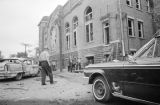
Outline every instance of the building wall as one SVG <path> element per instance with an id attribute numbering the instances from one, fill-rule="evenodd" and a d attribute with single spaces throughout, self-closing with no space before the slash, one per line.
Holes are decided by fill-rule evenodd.
<path id="1" fill-rule="evenodd" d="M 61 20 L 62 10 L 62 6 L 57 6 L 57 7 L 51 14 L 49 20 L 47 31 L 48 31 L 48 35 L 49 45 L 48 44 L 50 51 L 49 49 L 50 53 L 50 57 L 51 55 L 50 59 L 54 65 L 55 63 L 56 65 L 56 66 L 59 70 L 61 67 L 61 54 L 62 54 L 61 51 L 61 28 L 60 30 L 61 24 Z"/>
<path id="2" fill-rule="evenodd" d="M 154 28 L 155 30 L 154 29 L 155 32 L 159 30 L 160 30 L 160 0 L 154 0 L 154 21 L 153 19 Z"/>
<path id="3" fill-rule="evenodd" d="M 49 43 L 48 38 L 48 34 L 47 29 L 49 17 L 48 16 L 44 16 L 41 20 L 39 24 L 38 23 L 39 31 L 39 48 L 40 52 L 43 51 L 44 47 L 47 47 Z"/>
<path id="4" fill-rule="evenodd" d="M 63 26 L 65 26 L 65 22 L 69 22 L 70 26 L 71 44 L 71 48 L 68 50 L 66 50 L 65 35 L 65 31 L 64 34 L 62 37 L 62 39 L 64 43 L 62 43 L 63 47 L 63 53 L 65 56 L 66 57 L 70 58 L 74 57 L 72 55 L 68 55 L 68 53 L 78 51 L 77 57 L 75 58 L 82 58 L 83 63 L 84 62 L 86 61 L 86 57 L 89 56 L 96 56 L 99 51 L 101 55 L 100 59 L 102 59 L 103 49 L 102 45 L 103 46 L 104 45 L 103 41 L 103 37 L 102 22 L 101 18 L 107 15 L 109 9 L 107 8 L 111 8 L 113 6 L 108 6 L 108 1 L 106 0 L 94 0 L 94 3 L 93 0 L 77 0 L 77 6 L 76 4 L 75 5 L 72 7 L 72 0 L 70 0 L 71 2 L 71 3 L 67 2 L 63 9 L 64 17 L 64 22 Z M 92 8 L 93 14 L 93 41 L 89 43 L 86 42 L 85 27 L 85 16 L 84 16 L 86 8 L 90 6 Z M 74 17 L 77 16 L 78 18 L 77 41 L 78 44 L 77 47 L 73 47 L 73 33 L 72 31 L 73 27 L 72 22 L 73 24 L 73 17 Z M 118 38 L 114 36 L 110 36 L 111 38 L 111 40 L 115 40 Z M 113 13 L 114 12 L 116 11 L 114 7 L 111 9 L 110 9 Z M 110 34 L 115 33 L 115 30 L 111 30 Z M 115 0 L 111 0 L 113 1 L 110 1 L 113 5 Z M 114 24 L 114 21 L 111 21 L 111 24 Z M 87 49 L 92 49 L 95 48 L 95 50 L 89 50 Z M 100 60 L 96 60 L 97 63 Z M 66 27 L 62 28 L 65 29 L 65 28 Z M 88 55 L 87 56 L 83 56 L 86 55 Z M 73 7 L 75 6 L 76 5 L 76 7 Z M 74 2 L 75 4 L 75 0 Z M 66 59 L 65 57 L 64 59 Z M 69 56 L 66 56 L 67 55 Z"/>
<path id="5" fill-rule="evenodd" d="M 65 49 L 66 45 L 65 40 L 65 31 L 63 36 L 62 37 L 63 41 L 62 46 L 63 44 L 63 50 L 62 50 L 64 55 L 68 55 L 68 59 L 69 57 L 68 53 L 78 51 L 78 57 L 82 58 L 82 61 L 85 62 L 86 55 L 87 56 L 94 56 L 95 60 L 95 64 L 99 62 L 103 59 L 104 55 L 103 31 L 103 27 L 102 25 L 105 20 L 109 20 L 110 26 L 110 41 L 121 40 L 121 30 L 119 14 L 119 1 L 117 0 L 93 0 L 89 0 L 83 1 L 83 0 L 79 3 L 80 4 L 72 9 L 72 6 L 68 1 L 64 7 L 63 11 L 64 15 L 64 19 L 63 17 L 64 22 L 63 27 L 67 21 L 68 23 L 69 21 L 71 33 L 70 31 L 71 39 L 71 48 L 68 50 Z M 125 51 L 127 54 L 131 51 L 129 50 L 134 50 L 136 51 L 150 39 L 153 33 L 152 26 L 152 16 L 150 13 L 146 12 L 146 5 L 145 1 L 141 0 L 141 4 L 142 8 L 141 10 L 137 10 L 135 7 L 135 2 L 136 1 L 132 0 L 133 6 L 134 7 L 130 7 L 126 5 L 126 0 L 121 0 L 122 15 L 127 14 L 123 16 L 123 27 L 124 39 Z M 85 27 L 85 23 L 84 16 L 85 10 L 89 5 L 92 8 L 93 12 L 93 35 L 94 37 L 93 42 L 89 43 L 86 42 Z M 72 31 L 73 27 L 72 23 L 74 15 L 78 17 L 78 47 L 76 48 L 73 47 L 73 33 Z M 128 35 L 127 18 L 128 16 L 133 17 L 135 21 L 134 22 L 135 27 L 134 31 L 135 33 L 135 37 L 129 37 Z M 138 19 L 143 21 L 144 29 L 144 38 L 138 38 L 138 28 L 137 23 Z M 72 55 L 70 55 L 71 57 L 72 59 Z M 121 52 L 122 54 L 122 51 L 118 51 Z M 91 49 L 94 48 L 94 50 Z M 99 57 L 96 56 L 99 55 Z"/>
<path id="6" fill-rule="evenodd" d="M 108 0 L 94 0 L 94 3 L 93 0 L 88 0 L 84 1 L 82 0 L 81 4 L 72 10 L 71 8 L 69 13 L 69 10 L 65 8 L 69 7 L 69 3 L 66 4 L 63 10 L 65 16 L 64 17 L 64 22 L 63 26 L 65 26 L 65 23 L 68 22 L 69 22 L 71 30 L 71 36 L 73 36 L 72 29 L 73 29 L 72 20 L 73 22 L 73 17 L 76 16 L 78 17 L 78 36 L 79 48 L 77 49 L 89 48 L 95 46 L 99 46 L 103 44 L 103 36 L 102 25 L 102 21 L 100 20 L 103 16 L 107 15 L 110 11 L 108 13 L 108 7 L 109 7 L 111 11 L 112 12 L 114 13 L 116 11 L 114 7 L 112 6 L 108 6 Z M 86 42 L 85 27 L 84 13 L 86 9 L 89 5 L 93 10 L 93 33 L 94 39 L 92 43 L 88 43 Z M 73 39 L 72 37 L 71 46 L 71 51 L 74 51 L 75 48 L 73 48 Z M 114 37 L 110 39 L 116 40 L 118 38 L 113 36 L 112 36 L 110 37 Z M 64 53 L 66 51 L 65 47 L 65 43 L 64 43 L 63 50 Z M 111 34 L 114 34 L 116 30 L 113 30 L 112 29 Z M 65 35 L 63 35 L 63 42 L 66 42 L 65 41 Z M 114 21 L 111 21 L 111 24 L 114 24 Z M 116 0 L 112 0 L 111 3 L 114 1 Z M 112 28 L 114 29 L 114 27 Z"/>
<path id="7" fill-rule="evenodd" d="M 152 20 L 152 16 L 151 12 L 147 12 L 146 5 L 147 5 L 145 0 L 141 0 L 141 8 L 140 10 L 136 9 L 136 4 L 135 0 L 132 0 L 132 6 L 129 6 L 127 5 L 125 0 L 121 0 L 122 12 L 126 14 L 126 15 L 123 20 L 124 33 L 125 47 L 126 52 L 129 52 L 131 50 L 136 50 L 136 51 L 149 40 L 150 40 L 153 34 L 153 30 L 152 25 L 153 27 Z M 135 37 L 132 37 L 128 36 L 127 23 L 127 17 L 130 17 L 134 19 L 134 31 Z M 138 35 L 138 23 L 137 23 L 139 20 L 143 22 L 143 25 L 144 29 L 143 27 L 144 38 L 139 38 Z"/>
<path id="8" fill-rule="evenodd" d="M 60 37 L 59 33 L 60 29 L 59 31 L 59 26 L 60 24 L 58 18 L 59 18 L 58 14 L 59 16 L 59 12 L 60 12 L 62 7 L 60 6 L 58 6 L 53 12 L 50 16 L 48 27 L 48 32 L 50 44 L 49 46 L 50 50 L 53 54 L 59 54 L 60 52 L 60 48 L 59 50 L 60 45 L 59 41 Z"/>
<path id="9" fill-rule="evenodd" d="M 152 24 L 152 14 L 147 12 L 146 11 L 146 4 L 145 0 L 141 0 L 141 4 L 142 8 L 141 10 L 137 10 L 135 7 L 135 0 L 132 0 L 132 7 L 127 6 L 126 4 L 126 0 L 121 0 L 120 4 L 119 5 L 119 0 L 68 0 L 65 5 L 60 9 L 62 9 L 61 18 L 59 18 L 59 11 L 58 7 L 56 8 L 50 16 L 49 24 L 47 30 L 48 28 L 48 36 L 50 40 L 48 45 L 50 46 L 51 53 L 53 59 L 58 59 L 63 61 L 59 66 L 62 64 L 63 68 L 66 68 L 68 64 L 68 60 L 71 59 L 76 59 L 80 58 L 84 67 L 88 63 L 87 58 L 93 56 L 94 58 L 94 63 L 98 63 L 103 61 L 104 60 L 104 56 L 109 55 L 113 52 L 113 58 L 111 59 L 116 59 L 122 56 L 122 45 L 121 40 L 124 40 L 125 51 L 127 55 L 131 50 L 137 50 L 149 40 L 150 40 L 153 33 Z M 86 40 L 85 21 L 85 12 L 88 7 L 91 7 L 93 12 L 93 17 L 92 21 L 93 25 L 93 41 L 88 43 Z M 75 16 L 78 17 L 77 38 L 77 45 L 76 48 L 73 44 L 73 19 Z M 128 34 L 128 28 L 127 17 L 132 17 L 134 20 L 134 29 L 135 37 L 129 37 Z M 70 39 L 71 37 L 70 49 L 66 49 L 66 39 L 65 24 L 68 22 L 70 26 Z M 109 24 L 109 35 L 110 43 L 108 44 L 104 43 L 104 23 L 105 23 L 108 22 Z M 143 23 L 144 31 L 144 38 L 139 38 L 138 35 L 138 28 L 137 21 L 139 21 L 140 19 Z M 53 44 L 53 40 L 55 36 L 51 36 L 50 33 L 52 26 L 57 30 L 56 33 L 59 43 L 57 42 L 55 46 L 56 47 L 51 46 Z M 57 17 L 59 21 L 61 21 L 59 26 L 56 25 Z M 122 28 L 121 25 L 120 16 L 123 16 L 122 17 Z M 39 33 L 43 33 L 40 31 L 45 28 L 41 28 Z M 46 27 L 43 23 L 41 27 Z M 120 11 L 120 7 L 121 9 L 122 11 Z M 42 40 L 41 37 L 40 40 Z M 123 32 L 123 37 L 122 35 Z"/>

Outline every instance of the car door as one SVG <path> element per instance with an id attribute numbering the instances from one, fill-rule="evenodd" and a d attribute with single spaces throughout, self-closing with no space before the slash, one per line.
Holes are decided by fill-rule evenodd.
<path id="1" fill-rule="evenodd" d="M 30 60 L 30 65 L 29 63 L 30 68 L 29 72 L 30 70 L 30 75 L 36 75 L 38 72 L 38 65 L 35 65 L 33 61 L 34 60 Z"/>
<path id="2" fill-rule="evenodd" d="M 13 62 L 8 64 L 8 70 L 12 72 L 19 73 L 19 72 L 23 72 L 22 65 L 20 61 L 18 60 L 12 60 Z"/>
<path id="3" fill-rule="evenodd" d="M 124 85 L 123 91 L 124 95 L 131 97 L 137 98 L 149 101 L 157 102 L 160 103 L 160 77 L 159 79 L 160 73 L 160 38 L 156 38 L 154 42 L 150 45 L 145 48 L 137 57 L 137 58 L 136 62 L 130 63 L 126 63 L 124 66 L 125 82 L 124 80 L 123 87 Z"/>
<path id="4" fill-rule="evenodd" d="M 32 73 L 32 68 L 33 70 L 32 65 L 30 60 L 25 60 L 23 63 L 23 67 L 25 74 L 25 76 L 30 76 Z"/>

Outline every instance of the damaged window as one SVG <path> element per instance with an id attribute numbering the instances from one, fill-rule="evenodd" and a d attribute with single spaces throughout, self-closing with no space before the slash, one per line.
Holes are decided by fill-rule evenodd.
<path id="1" fill-rule="evenodd" d="M 149 45 L 145 47 L 143 51 L 142 51 L 138 57 L 143 58 L 147 58 L 160 57 L 160 37 L 158 38 L 154 38 L 156 39 L 149 44 Z"/>
<path id="2" fill-rule="evenodd" d="M 149 58 L 153 57 L 154 51 L 153 53 L 154 49 L 155 41 L 154 41 L 146 47 L 144 51 L 142 51 L 140 55 L 139 56 L 139 57 L 144 58 Z"/>

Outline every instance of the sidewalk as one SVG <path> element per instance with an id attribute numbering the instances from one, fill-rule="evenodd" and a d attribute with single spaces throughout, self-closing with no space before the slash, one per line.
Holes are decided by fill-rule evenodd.
<path id="1" fill-rule="evenodd" d="M 67 77 L 78 77 L 76 76 L 80 77 L 83 77 L 85 75 L 81 72 L 77 73 L 78 72 L 68 72 L 67 69 L 63 69 L 61 73 L 60 70 L 54 71 L 53 70 L 53 75 L 57 75 Z"/>
<path id="2" fill-rule="evenodd" d="M 73 82 L 77 82 L 85 84 L 88 84 L 88 79 L 87 81 L 84 77 L 83 79 L 84 75 L 83 73 L 82 73 L 68 72 L 67 69 L 63 69 L 61 73 L 59 70 L 53 72 L 53 78 L 54 76 L 57 77 L 55 76 L 59 77 L 64 78 L 68 80 Z"/>

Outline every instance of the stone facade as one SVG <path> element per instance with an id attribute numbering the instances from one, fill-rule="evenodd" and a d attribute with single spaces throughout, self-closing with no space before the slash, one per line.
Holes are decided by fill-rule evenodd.
<path id="1" fill-rule="evenodd" d="M 154 25 L 154 30 L 155 32 L 159 30 L 160 30 L 160 0 L 154 0 L 154 17 L 153 21 Z"/>
<path id="2" fill-rule="evenodd" d="M 124 40 L 123 38 L 125 45 L 125 51 L 129 52 L 130 54 L 130 51 L 136 51 L 149 40 L 150 40 L 153 34 L 153 30 L 152 17 L 152 11 L 151 2 L 148 0 L 149 4 L 147 3 L 147 0 L 140 0 L 140 9 L 136 8 L 136 0 L 131 0 L 132 2 L 131 1 L 131 6 L 129 6 L 126 4 L 126 0 L 121 0 L 122 4 L 121 2 L 122 8 L 122 12 L 124 16 L 123 15 L 123 20 Z M 128 19 L 133 19 L 133 23 L 134 27 L 133 32 L 134 30 L 133 34 L 135 34 L 132 36 L 128 35 L 128 24 L 127 26 Z M 138 34 L 139 36 L 138 22 L 142 22 L 143 26 L 143 37 L 139 37 Z M 148 6 L 149 5 L 149 9 L 147 9 L 147 4 Z"/>
<path id="3" fill-rule="evenodd" d="M 48 39 L 50 40 L 48 45 L 50 49 L 52 55 L 52 59 L 55 59 L 59 65 L 59 67 L 67 68 L 68 63 L 69 59 L 75 61 L 80 60 L 83 68 L 85 66 L 89 63 L 98 63 L 116 59 L 122 60 L 127 54 L 136 52 L 137 50 L 149 40 L 150 40 L 153 34 L 152 23 L 152 15 L 150 11 L 152 9 L 147 1 L 149 0 L 137 0 L 137 2 L 134 0 L 70 0 L 63 6 L 58 6 L 54 11 L 49 17 L 47 31 L 48 29 Z M 56 37 L 58 42 L 55 43 Z M 60 63 L 60 61 L 64 61 Z"/>
<path id="4" fill-rule="evenodd" d="M 50 17 L 48 25 L 48 31 L 49 45 L 48 45 L 50 50 L 51 60 L 53 65 L 55 65 L 55 67 L 61 70 L 62 70 L 61 66 L 59 65 L 62 65 L 62 57 L 61 59 L 62 52 L 61 37 L 62 31 L 61 33 L 62 28 L 61 30 L 62 24 L 62 6 L 57 6 L 57 8 L 53 11 L 49 17 Z"/>
<path id="5" fill-rule="evenodd" d="M 81 58 L 81 59 L 84 64 L 88 62 L 88 59 L 92 59 L 93 56 L 93 62 L 96 63 L 103 62 L 104 58 L 108 58 L 111 53 L 114 53 L 112 57 L 114 58 L 112 59 L 121 59 L 122 53 L 122 49 L 121 40 L 125 41 L 124 42 L 124 48 L 125 54 L 132 53 L 136 51 L 150 39 L 153 33 L 152 28 L 152 14 L 148 11 L 146 9 L 147 2 L 141 0 L 141 5 L 140 3 L 141 8 L 139 9 L 136 8 L 136 2 L 133 0 L 131 0 L 131 6 L 127 6 L 126 0 L 120 0 L 120 2 L 117 0 L 93 0 L 86 0 L 88 1 L 82 0 L 77 0 L 77 2 L 74 1 L 76 0 L 71 0 L 65 4 L 63 8 L 64 18 L 63 17 L 64 25 L 63 23 L 64 28 L 63 32 L 65 29 L 65 24 L 69 22 L 70 28 L 69 26 L 70 30 L 69 34 L 71 39 L 70 44 L 70 48 L 66 50 L 66 37 L 65 31 L 64 34 L 62 37 L 62 39 L 64 43 L 62 43 L 63 48 L 62 49 L 62 54 L 69 58 Z M 86 26 L 85 13 L 87 10 L 89 6 L 92 10 L 92 18 L 91 22 L 93 23 L 93 40 L 89 42 L 86 41 Z M 76 15 L 78 18 L 77 37 L 77 45 L 75 48 L 73 45 L 74 40 L 73 27 L 73 19 Z M 129 37 L 128 32 L 128 23 L 127 25 L 128 18 L 132 18 L 134 23 L 133 22 L 134 27 L 133 32 L 134 30 L 134 35 Z M 142 22 L 143 28 L 143 33 L 144 37 L 138 37 L 138 21 Z M 104 28 L 106 24 L 109 24 L 109 39 L 109 43 L 106 43 L 104 39 L 105 37 L 105 31 L 108 31 L 104 29 Z M 110 48 L 110 46 L 113 41 L 114 46 L 114 51 L 112 52 L 112 48 Z M 77 56 L 73 56 L 71 52 L 76 52 L 77 50 L 78 52 Z M 119 44 L 115 43 L 114 42 L 119 42 Z M 122 18 L 122 23 L 120 23 L 120 22 Z M 123 31 L 123 37 L 122 34 L 122 29 Z M 121 12 L 120 10 L 121 7 Z M 118 47 L 120 46 L 121 48 Z"/>
<path id="6" fill-rule="evenodd" d="M 47 29 L 49 17 L 48 16 L 44 16 L 38 25 L 39 27 L 39 48 L 40 52 L 43 51 L 44 47 L 47 47 L 48 43 L 48 36 Z"/>
<path id="7" fill-rule="evenodd" d="M 49 48 L 50 54 L 50 60 L 54 66 L 55 65 L 58 69 L 62 70 L 60 65 L 62 65 L 61 59 L 63 58 L 61 58 L 62 52 L 61 54 L 62 50 L 61 52 L 62 47 L 61 42 L 62 44 L 61 39 L 61 32 L 62 28 L 61 30 L 62 22 L 62 6 L 57 6 L 57 8 L 52 12 L 50 16 L 47 16 L 43 17 L 43 18 L 39 24 L 39 28 L 40 32 L 39 36 L 40 36 L 39 40 L 40 52 L 43 51 L 44 46 L 45 47 Z"/>

